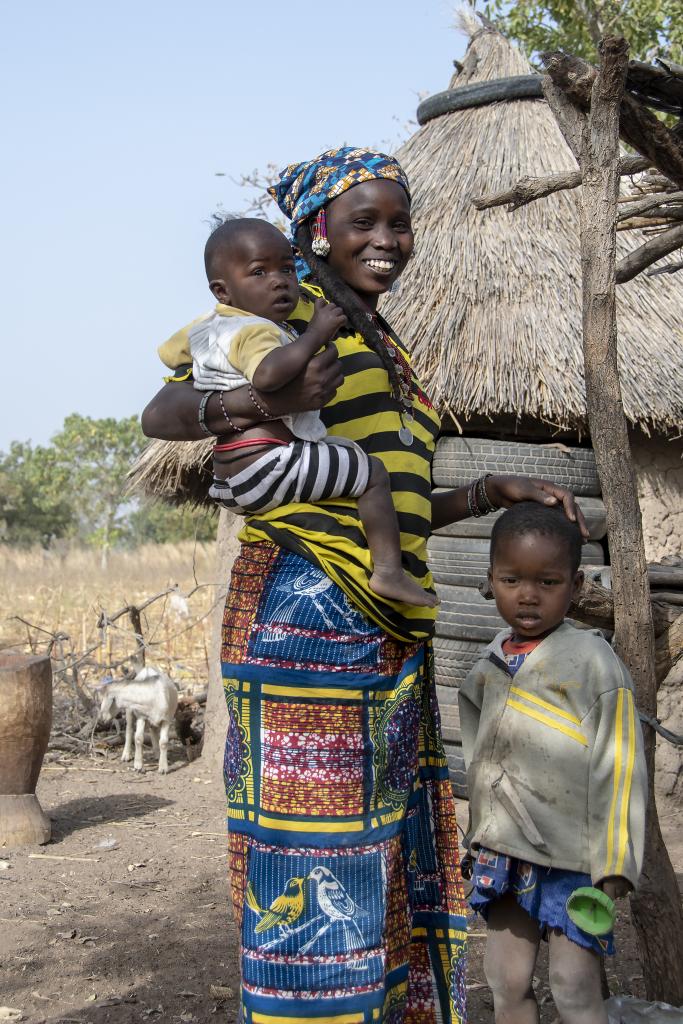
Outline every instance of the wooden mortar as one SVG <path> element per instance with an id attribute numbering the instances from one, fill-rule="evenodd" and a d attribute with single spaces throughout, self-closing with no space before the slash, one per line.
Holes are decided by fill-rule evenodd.
<path id="1" fill-rule="evenodd" d="M 50 820 L 44 813 L 35 794 L 35 790 L 49 738 L 52 720 L 52 671 L 49 657 L 7 653 L 0 653 L 0 793 L 0 849 L 25 845 L 47 843 L 51 836 Z"/>

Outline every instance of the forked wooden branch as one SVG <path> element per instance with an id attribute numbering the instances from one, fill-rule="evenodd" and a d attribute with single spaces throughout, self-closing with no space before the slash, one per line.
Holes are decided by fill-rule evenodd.
<path id="1" fill-rule="evenodd" d="M 679 188 L 683 188 L 683 143 L 639 101 L 626 94 L 622 98 L 620 106 L 620 137 L 645 157 L 667 177 L 671 179 Z M 557 51 L 542 54 L 541 58 L 553 82 L 581 109 L 588 110 L 591 102 L 591 92 L 598 73 L 593 66 L 579 58 Z"/>
<path id="2" fill-rule="evenodd" d="M 582 184 L 581 171 L 569 172 L 542 177 L 524 176 L 512 187 L 498 192 L 486 194 L 472 199 L 473 205 L 480 210 L 508 204 L 510 212 L 538 199 L 544 198 L 558 191 L 574 189 Z M 620 174 L 624 176 L 647 170 L 651 165 L 651 161 L 643 157 L 627 156 L 620 161 Z"/>

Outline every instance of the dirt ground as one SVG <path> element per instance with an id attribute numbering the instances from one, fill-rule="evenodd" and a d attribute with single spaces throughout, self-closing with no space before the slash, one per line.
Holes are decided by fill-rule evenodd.
<path id="1" fill-rule="evenodd" d="M 48 846 L 0 851 L 0 1005 L 17 1010 L 29 1024 L 131 1024 L 135 1022 L 235 1022 L 238 984 L 236 930 L 229 916 L 221 779 L 211 776 L 200 760 L 188 765 L 179 745 L 170 752 L 171 772 L 166 778 L 157 774 L 148 751 L 146 773 L 138 776 L 112 752 L 107 759 L 60 759 L 45 763 L 38 788 L 39 800 L 53 822 L 53 840 Z M 642 995 L 642 980 L 627 908 L 622 906 L 617 926 L 618 956 L 607 965 L 612 992 Z M 469 980 L 471 1024 L 488 1024 L 493 1021 L 491 997 L 484 981 L 481 964 L 484 934 L 480 922 L 472 921 Z M 550 1024 L 557 1016 L 549 993 L 545 960 L 539 965 L 537 990 L 544 1024 Z M 683 871 L 683 827 L 667 818 L 663 823 L 676 870 Z"/>

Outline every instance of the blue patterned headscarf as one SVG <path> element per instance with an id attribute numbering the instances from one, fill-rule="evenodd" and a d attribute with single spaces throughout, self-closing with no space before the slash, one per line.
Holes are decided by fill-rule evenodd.
<path id="1" fill-rule="evenodd" d="M 291 220 L 293 238 L 302 222 L 337 197 L 355 185 L 373 179 L 386 179 L 395 181 L 403 187 L 410 198 L 408 181 L 398 162 L 392 157 L 382 153 L 351 147 L 344 147 L 324 152 L 312 160 L 297 164 L 291 164 L 281 172 L 279 183 L 267 190 L 283 213 Z"/>

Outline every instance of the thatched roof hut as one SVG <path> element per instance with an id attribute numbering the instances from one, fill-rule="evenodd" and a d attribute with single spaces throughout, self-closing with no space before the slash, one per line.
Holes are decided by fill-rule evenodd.
<path id="1" fill-rule="evenodd" d="M 526 174 L 537 176 L 576 169 L 576 163 L 544 99 L 518 99 L 448 112 L 422 125 L 397 153 L 411 183 L 418 254 L 402 277 L 398 290 L 383 300 L 382 312 L 410 344 L 420 373 L 441 413 L 448 413 L 463 427 L 470 418 L 526 417 L 578 431 L 585 430 L 585 399 L 583 375 L 578 191 L 560 192 L 510 213 L 502 207 L 480 212 L 472 204 L 472 198 L 510 187 Z M 623 401 L 628 419 L 646 430 L 677 431 L 683 424 L 683 275 L 649 278 L 642 275 L 618 288 L 618 323 Z M 451 81 L 449 89 L 530 73 L 530 65 L 517 49 L 497 31 L 475 24 L 462 69 Z M 641 244 L 645 236 L 633 231 L 617 237 L 620 255 Z"/>

